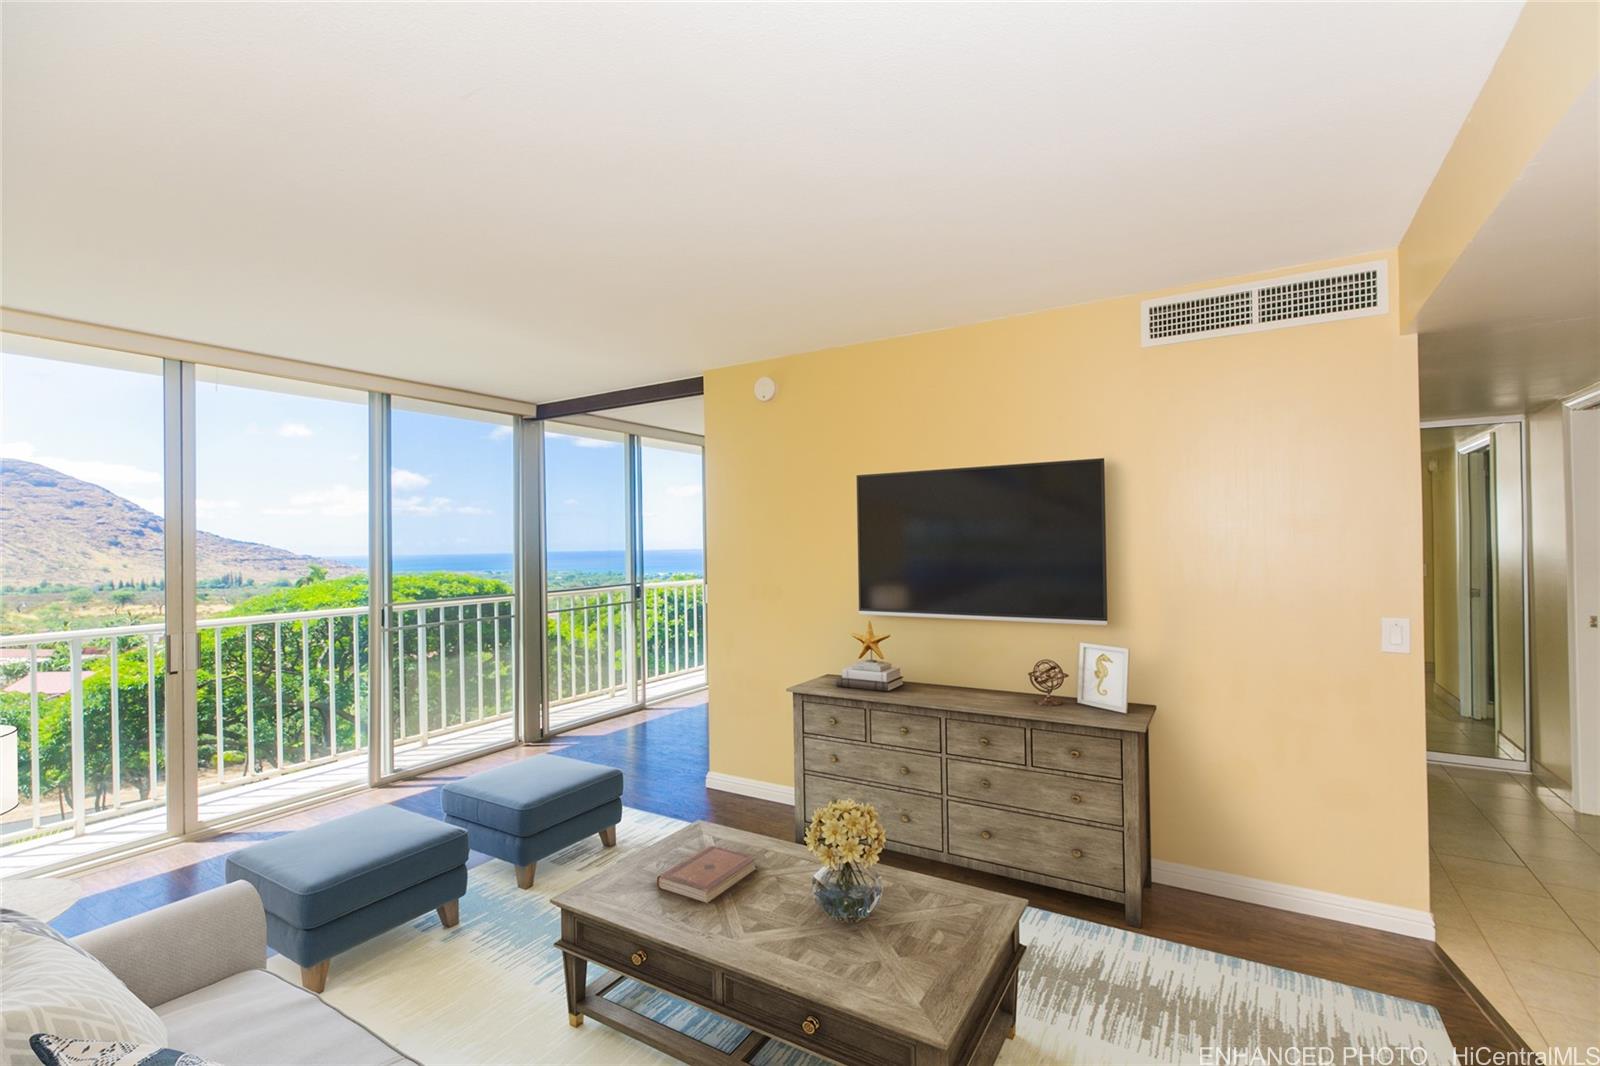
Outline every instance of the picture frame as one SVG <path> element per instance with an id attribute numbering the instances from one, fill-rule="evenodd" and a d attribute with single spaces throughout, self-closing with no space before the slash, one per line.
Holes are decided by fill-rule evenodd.
<path id="1" fill-rule="evenodd" d="M 1127 648 L 1084 643 L 1080 644 L 1078 660 L 1078 692 L 1077 699 L 1080 704 L 1120 713 L 1128 713 L 1128 679 L 1130 654 Z"/>

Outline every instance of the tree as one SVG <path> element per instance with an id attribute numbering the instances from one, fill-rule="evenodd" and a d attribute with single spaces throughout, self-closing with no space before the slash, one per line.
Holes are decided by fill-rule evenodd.
<path id="1" fill-rule="evenodd" d="M 311 564 L 306 574 L 295 582 L 296 587 L 304 587 L 317 584 L 327 580 L 327 569 L 319 564 Z"/>

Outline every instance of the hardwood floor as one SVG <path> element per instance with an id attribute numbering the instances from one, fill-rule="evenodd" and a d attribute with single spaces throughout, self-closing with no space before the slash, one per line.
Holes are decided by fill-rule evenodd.
<path id="1" fill-rule="evenodd" d="M 625 805 L 685 820 L 703 819 L 784 839 L 792 835 L 791 807 L 705 789 L 707 708 L 702 704 L 650 709 L 559 736 L 547 744 L 521 747 L 479 758 L 395 787 L 367 791 L 207 840 L 184 842 L 79 875 L 85 897 L 52 924 L 71 936 L 222 884 L 224 856 L 233 849 L 345 813 L 389 801 L 438 818 L 441 785 L 504 762 L 555 752 L 623 769 Z M 1457 1047 L 1484 1047 L 1505 1051 L 1520 1049 L 1523 1043 L 1486 1013 L 1429 942 L 1155 884 L 1147 890 L 1141 933 L 1434 1005 Z M 1026 897 L 1036 907 L 1126 929 L 1120 905 L 907 856 L 888 855 L 889 864 Z"/>

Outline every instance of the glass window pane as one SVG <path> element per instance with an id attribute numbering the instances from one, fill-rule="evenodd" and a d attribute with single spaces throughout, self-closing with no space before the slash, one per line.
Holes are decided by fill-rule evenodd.
<path id="1" fill-rule="evenodd" d="M 705 686 L 706 613 L 703 522 L 702 453 L 700 446 L 651 438 L 640 439 L 641 516 L 645 675 L 646 700 L 654 700 Z"/>

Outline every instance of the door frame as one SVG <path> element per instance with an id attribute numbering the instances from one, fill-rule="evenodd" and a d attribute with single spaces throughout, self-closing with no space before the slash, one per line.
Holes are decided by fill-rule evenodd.
<path id="1" fill-rule="evenodd" d="M 1521 632 L 1524 666 L 1522 675 L 1524 738 L 1530 737 L 1532 725 L 1530 652 L 1531 647 L 1530 602 L 1530 494 L 1528 490 L 1530 473 L 1525 414 L 1492 415 L 1424 421 L 1419 425 L 1420 430 L 1513 424 L 1518 425 L 1522 492 L 1519 510 L 1521 525 Z M 1489 756 L 1463 755 L 1425 750 L 1426 760 L 1431 763 L 1480 767 L 1510 772 L 1531 773 L 1531 743 L 1526 743 L 1521 760 Z M 1463 486 L 1458 471 L 1455 488 L 1455 505 L 1459 532 L 1464 504 Z M 1458 589 L 1463 588 L 1464 568 L 1460 563 L 1461 539 L 1457 537 L 1458 568 Z M 1470 695 L 1464 691 L 1461 695 L 1464 708 Z M 1468 638 L 1458 633 L 1458 644 L 1463 645 Z M 1463 654 L 1462 671 L 1468 668 Z M 1458 449 L 1457 460 L 1462 458 Z"/>
<path id="2" fill-rule="evenodd" d="M 1567 655 L 1573 807 L 1582 814 L 1600 814 L 1600 636 L 1590 618 L 1600 612 L 1600 383 L 1563 400 L 1568 559 L 1567 586 Z"/>

